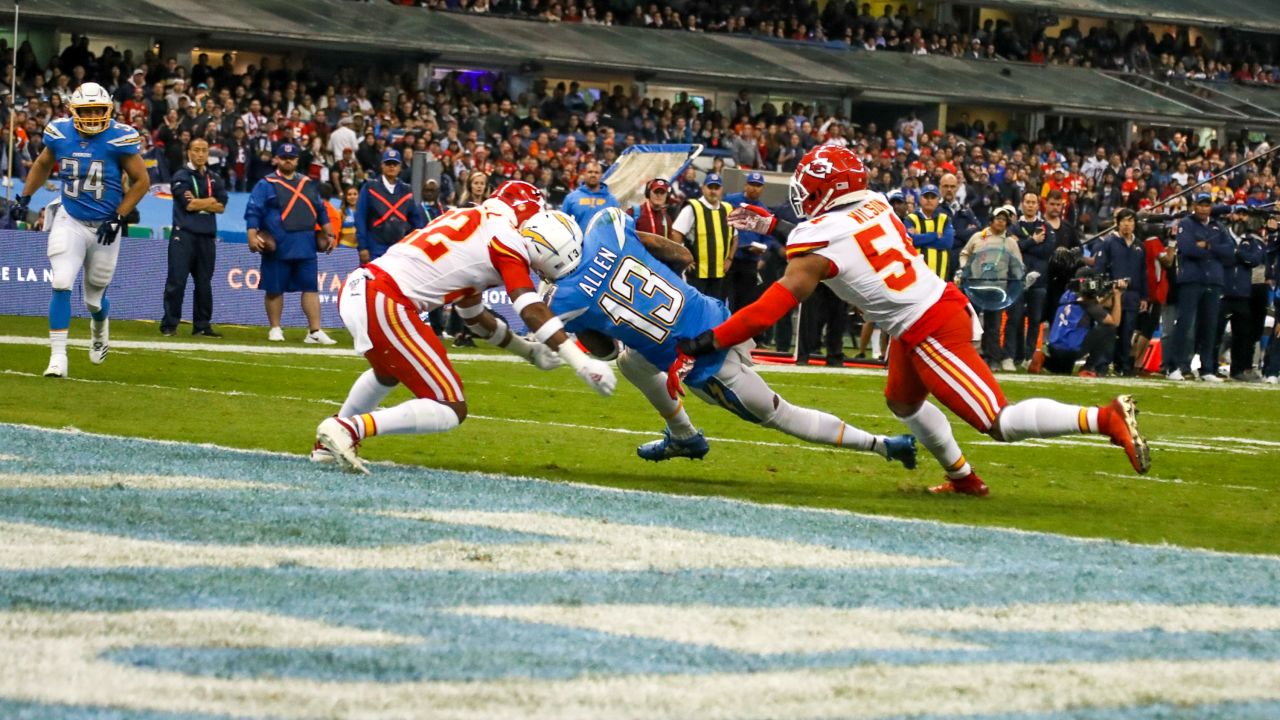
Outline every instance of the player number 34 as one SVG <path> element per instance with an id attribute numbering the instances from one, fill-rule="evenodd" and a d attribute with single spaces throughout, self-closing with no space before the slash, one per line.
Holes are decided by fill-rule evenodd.
<path id="1" fill-rule="evenodd" d="M 104 163 L 100 160 L 90 161 L 86 173 L 81 177 L 80 160 L 72 158 L 62 159 L 64 183 L 64 192 L 67 197 L 74 198 L 80 197 L 81 193 L 92 194 L 95 199 L 101 200 L 105 191 L 103 180 Z"/>

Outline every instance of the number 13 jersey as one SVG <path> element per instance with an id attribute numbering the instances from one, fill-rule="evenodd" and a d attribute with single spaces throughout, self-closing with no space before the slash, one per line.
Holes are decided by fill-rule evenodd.
<path id="1" fill-rule="evenodd" d="M 789 235 L 786 250 L 788 260 L 807 254 L 817 254 L 827 259 L 834 265 L 834 274 L 824 281 L 841 299 L 862 311 L 863 317 L 894 337 L 900 337 L 936 303 L 942 298 L 948 284 L 932 272 L 912 244 L 901 221 L 882 194 L 873 193 L 865 200 L 851 207 L 835 210 L 798 225 Z"/>
<path id="2" fill-rule="evenodd" d="M 429 311 L 499 285 L 505 285 L 509 293 L 520 287 L 533 288 L 527 251 L 519 234 L 507 219 L 481 207 L 451 209 L 423 228 L 412 232 L 371 264 L 389 274 L 404 295 L 421 311 Z"/>

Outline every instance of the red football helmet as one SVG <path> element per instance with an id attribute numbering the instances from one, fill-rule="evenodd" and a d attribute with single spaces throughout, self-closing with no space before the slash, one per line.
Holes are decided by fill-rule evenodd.
<path id="1" fill-rule="evenodd" d="M 544 209 L 545 203 L 544 196 L 541 190 L 529 183 L 524 181 L 513 180 L 502 183 L 491 195 L 488 199 L 500 201 L 509 207 L 514 212 L 517 228 L 521 227 L 527 220 Z"/>
<path id="2" fill-rule="evenodd" d="M 789 196 L 792 209 L 800 217 L 814 217 L 834 207 L 858 201 L 867 195 L 868 177 L 865 167 L 855 153 L 846 148 L 834 145 L 821 145 L 810 150 L 799 163 L 789 184 Z"/>

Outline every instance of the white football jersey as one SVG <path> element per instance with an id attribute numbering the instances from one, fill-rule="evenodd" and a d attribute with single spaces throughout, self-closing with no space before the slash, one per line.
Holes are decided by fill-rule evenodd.
<path id="1" fill-rule="evenodd" d="M 414 302 L 420 311 L 429 311 L 504 283 L 491 257 L 491 251 L 517 259 L 529 267 L 529 257 L 519 233 L 507 219 L 479 207 L 451 209 L 423 228 L 412 232 L 371 263 L 389 274 L 407 298 Z"/>
<path id="2" fill-rule="evenodd" d="M 895 337 L 899 337 L 942 297 L 947 283 L 932 272 L 912 244 L 903 225 L 883 195 L 871 193 L 865 200 L 852 206 L 836 209 L 799 225 L 789 234 L 786 249 L 788 259 L 811 253 L 827 258 L 836 267 L 836 274 L 824 281 L 841 299 L 862 311 L 864 318 Z"/>

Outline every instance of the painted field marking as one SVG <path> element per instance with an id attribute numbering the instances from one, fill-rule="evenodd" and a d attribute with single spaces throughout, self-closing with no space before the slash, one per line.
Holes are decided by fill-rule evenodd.
<path id="1" fill-rule="evenodd" d="M 63 488 L 110 489 L 119 487 L 142 490 L 266 490 L 285 491 L 297 489 L 290 485 L 271 482 L 223 479 L 189 476 L 168 476 L 112 473 L 87 475 L 38 474 L 22 473 L 0 473 L 0 488 L 7 489 L 27 488 L 58 489 Z"/>
<path id="2" fill-rule="evenodd" d="M 1238 490 L 1268 492 L 1265 488 L 1244 485 L 1207 483 L 1195 481 L 1190 481 L 1179 478 L 1164 478 L 1147 475 L 1128 475 L 1095 470 L 1095 475 L 1126 480 L 1178 485 L 1193 485 Z"/>
<path id="3" fill-rule="evenodd" d="M 441 510 L 426 512 L 384 512 L 383 516 L 438 524 L 485 527 L 512 532 L 554 536 L 558 542 L 486 543 L 446 539 L 426 543 L 367 547 L 331 545 L 221 545 L 134 539 L 113 534 L 61 529 L 30 523 L 0 522 L 0 569 L 17 570 L 82 567 L 107 568 L 257 567 L 270 568 L 284 564 L 329 569 L 404 569 L 429 571 L 532 572 L 677 570 L 719 568 L 798 568 L 947 567 L 950 561 L 861 550 L 840 549 L 803 543 L 687 530 L 666 526 L 641 526 L 539 513 L 495 513 Z"/>
<path id="4" fill-rule="evenodd" d="M 1262 607 L 1083 603 L 960 608 L 955 610 L 803 607 L 734 607 L 703 605 L 527 605 L 462 607 L 450 611 L 458 614 L 561 626 L 627 637 L 636 637 L 757 654 L 809 654 L 856 650 L 986 650 L 989 646 L 951 640 L 947 634 L 973 632 L 1012 633 L 1059 633 L 1063 632 L 1134 633 L 1156 629 L 1168 633 L 1213 633 L 1280 630 L 1280 607 Z"/>

